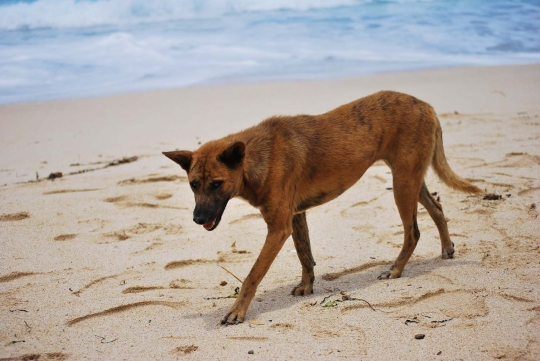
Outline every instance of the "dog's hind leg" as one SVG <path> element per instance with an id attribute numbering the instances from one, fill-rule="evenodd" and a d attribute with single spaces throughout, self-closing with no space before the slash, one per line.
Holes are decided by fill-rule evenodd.
<path id="1" fill-rule="evenodd" d="M 292 236 L 299 260 L 302 266 L 302 281 L 295 287 L 293 289 L 291 294 L 295 296 L 308 295 L 313 293 L 314 271 L 315 262 L 311 251 L 308 227 L 305 212 L 293 215 L 293 229 Z"/>
<path id="2" fill-rule="evenodd" d="M 436 225 L 439 231 L 442 249 L 442 258 L 445 259 L 453 258 L 454 250 L 454 244 L 451 242 L 447 226 L 447 222 L 444 215 L 441 204 L 436 200 L 432 196 L 428 190 L 426 185 L 424 181 L 420 192 L 419 201 L 426 209 Z"/>
<path id="3" fill-rule="evenodd" d="M 399 278 L 407 262 L 411 256 L 415 248 L 420 237 L 420 234 L 417 223 L 417 210 L 421 185 L 423 180 L 416 181 L 410 172 L 406 172 L 399 174 L 393 170 L 394 176 L 393 184 L 395 201 L 403 224 L 404 232 L 404 243 L 400 253 L 391 268 L 380 275 L 377 279 Z"/>

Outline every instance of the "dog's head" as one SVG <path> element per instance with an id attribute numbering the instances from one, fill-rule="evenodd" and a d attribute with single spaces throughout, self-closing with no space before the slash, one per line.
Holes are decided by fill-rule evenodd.
<path id="1" fill-rule="evenodd" d="M 239 141 L 231 143 L 221 140 L 207 143 L 194 152 L 188 151 L 181 151 L 163 152 L 163 154 L 181 166 L 187 173 L 190 186 L 195 196 L 195 208 L 193 214 L 193 221 L 203 226 L 208 231 L 215 229 L 218 225 L 229 199 L 237 195 L 241 189 L 243 177 L 243 164 L 245 152 L 245 144 Z"/>

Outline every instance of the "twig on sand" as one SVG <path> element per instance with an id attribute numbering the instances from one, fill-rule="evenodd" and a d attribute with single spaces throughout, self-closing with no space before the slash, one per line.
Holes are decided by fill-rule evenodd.
<path id="1" fill-rule="evenodd" d="M 14 340 L 9 342 L 5 345 L 7 346 L 19 343 L 25 343 L 25 340 Z"/>
<path id="2" fill-rule="evenodd" d="M 100 343 L 105 344 L 114 342 L 118 340 L 118 338 L 116 338 L 110 341 L 106 341 L 105 342 L 106 338 L 98 335 L 94 335 L 102 340 L 100 340 Z"/>
<path id="3" fill-rule="evenodd" d="M 438 323 L 440 324 L 448 322 L 454 319 L 452 318 L 446 318 L 448 319 L 438 320 L 434 320 L 430 322 L 433 323 Z"/>
<path id="4" fill-rule="evenodd" d="M 220 267 L 231 275 L 235 278 L 241 283 L 243 283 L 241 279 L 235 275 L 230 271 L 228 270 L 224 267 L 220 265 L 219 265 Z"/>

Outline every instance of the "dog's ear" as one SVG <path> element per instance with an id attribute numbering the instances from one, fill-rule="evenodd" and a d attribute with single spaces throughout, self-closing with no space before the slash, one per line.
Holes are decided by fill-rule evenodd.
<path id="1" fill-rule="evenodd" d="M 190 151 L 172 151 L 168 152 L 162 152 L 165 156 L 169 158 L 178 164 L 188 173 L 191 165 L 192 157 L 193 153 Z"/>
<path id="2" fill-rule="evenodd" d="M 238 141 L 232 144 L 219 155 L 218 159 L 230 168 L 235 168 L 241 164 L 244 158 L 245 154 L 245 145 L 242 141 Z"/>

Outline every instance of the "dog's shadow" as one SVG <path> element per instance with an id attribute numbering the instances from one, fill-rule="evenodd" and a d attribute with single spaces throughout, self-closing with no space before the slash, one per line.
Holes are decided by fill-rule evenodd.
<path id="1" fill-rule="evenodd" d="M 367 262 L 363 265 L 343 270 L 339 272 L 322 274 L 316 278 L 314 288 L 314 295 L 296 297 L 290 294 L 296 283 L 292 282 L 271 289 L 263 290 L 259 289 L 248 310 L 245 320 L 266 319 L 263 314 L 282 309 L 286 309 L 296 304 L 306 302 L 310 304 L 317 304 L 330 294 L 342 291 L 356 294 L 366 287 L 376 282 L 390 282 L 394 280 L 378 280 L 377 277 L 391 265 L 392 261 L 388 260 L 387 262 L 378 261 L 374 262 Z M 442 260 L 440 256 L 429 258 L 423 258 L 409 261 L 402 276 L 412 281 L 417 278 L 421 279 L 439 269 L 456 267 L 461 265 L 476 264 L 476 261 L 454 259 L 450 260 Z M 204 321 L 206 330 L 222 327 L 221 320 L 233 305 L 235 298 L 219 300 L 209 299 L 204 301 L 209 303 L 210 312 L 189 314 L 182 317 L 189 319 L 200 319 Z M 440 279 L 447 283 L 449 277 L 445 276 Z M 299 265 L 299 276 L 301 274 Z"/>

